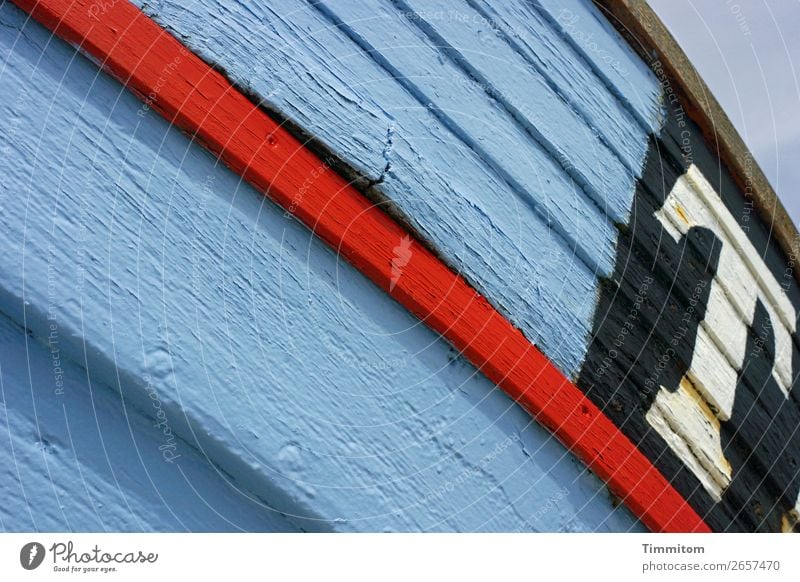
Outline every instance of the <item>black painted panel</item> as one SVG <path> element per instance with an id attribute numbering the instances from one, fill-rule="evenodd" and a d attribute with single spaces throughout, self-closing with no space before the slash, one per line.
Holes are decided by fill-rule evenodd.
<path id="1" fill-rule="evenodd" d="M 614 277 L 603 282 L 593 328 L 593 338 L 577 384 L 633 440 L 716 531 L 780 531 L 800 492 L 800 391 L 794 388 L 788 400 L 772 376 L 775 353 L 775 340 L 769 315 L 761 302 L 756 305 L 755 317 L 748 338 L 745 362 L 739 372 L 733 412 L 730 421 L 721 423 L 722 448 L 733 469 L 733 480 L 718 504 L 645 418 L 661 385 L 675 392 L 692 362 L 699 323 L 704 319 L 711 285 L 719 265 L 722 242 L 709 229 L 694 227 L 677 244 L 654 214 L 664 203 L 679 176 L 694 162 L 712 184 L 735 219 L 739 220 L 749 238 L 779 282 L 785 283 L 786 258 L 769 237 L 769 228 L 748 211 L 747 200 L 707 146 L 697 128 L 681 115 L 672 117 L 660 138 L 652 137 L 642 179 L 638 182 L 630 222 L 621 226 Z M 800 372 L 800 344 L 794 334 L 793 377 Z M 800 291 L 793 279 L 786 291 L 798 312 Z"/>

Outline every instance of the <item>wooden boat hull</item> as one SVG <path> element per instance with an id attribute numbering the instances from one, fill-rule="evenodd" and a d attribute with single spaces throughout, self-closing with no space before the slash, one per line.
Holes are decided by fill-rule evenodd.
<path id="1" fill-rule="evenodd" d="M 458 9 L 426 3 L 284 2 L 253 8 L 232 0 L 188 8 L 168 1 L 144 5 L 55 1 L 18 4 L 44 26 L 9 4 L 0 7 L 5 64 L 0 81 L 11 124 L 6 134 L 5 258 L 0 265 L 4 391 L 10 439 L 4 488 L 26 502 L 2 517 L 8 529 L 630 531 L 643 527 L 669 531 L 791 530 L 798 494 L 796 305 L 800 304 L 792 258 L 688 113 L 660 68 L 642 60 L 592 3 L 468 3 Z M 46 26 L 87 53 L 122 84 L 47 31 Z"/>

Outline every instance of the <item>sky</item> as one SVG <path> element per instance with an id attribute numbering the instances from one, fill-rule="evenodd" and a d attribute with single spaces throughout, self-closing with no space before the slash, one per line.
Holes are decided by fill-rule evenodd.
<path id="1" fill-rule="evenodd" d="M 800 0 L 647 0 L 680 44 L 724 109 L 750 149 L 795 223 L 800 226 Z"/>

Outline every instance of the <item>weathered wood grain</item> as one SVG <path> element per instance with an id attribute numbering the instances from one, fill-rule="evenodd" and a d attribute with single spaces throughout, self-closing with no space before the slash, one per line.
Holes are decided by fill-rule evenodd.
<path id="1" fill-rule="evenodd" d="M 631 59 L 625 44 L 615 46 L 593 43 L 591 39 L 608 37 L 606 31 L 598 35 L 595 29 L 596 14 L 577 2 L 566 3 L 549 11 L 539 3 L 522 0 L 514 0 L 498 3 L 475 0 L 466 0 L 486 21 L 481 21 L 525 58 L 529 65 L 539 72 L 558 94 L 587 120 L 590 127 L 624 160 L 634 156 L 640 160 L 642 153 L 641 130 L 652 134 L 660 129 L 662 121 L 660 96 L 656 93 L 651 101 L 636 87 L 639 83 L 646 86 L 650 83 L 651 73 L 640 59 Z"/>

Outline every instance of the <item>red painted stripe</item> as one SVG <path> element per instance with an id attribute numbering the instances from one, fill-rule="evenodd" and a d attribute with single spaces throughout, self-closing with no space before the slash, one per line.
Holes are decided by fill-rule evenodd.
<path id="1" fill-rule="evenodd" d="M 316 157 L 235 89 L 232 85 L 126 0 L 103 2 L 83 0 L 14 1 L 63 39 L 80 47 L 166 118 L 196 138 L 244 178 L 298 218 L 364 274 L 450 342 L 575 453 L 654 531 L 709 531 L 708 526 L 629 439 L 533 345 L 479 294 L 422 246 L 412 241 L 408 254 L 395 249 L 408 233 Z"/>

